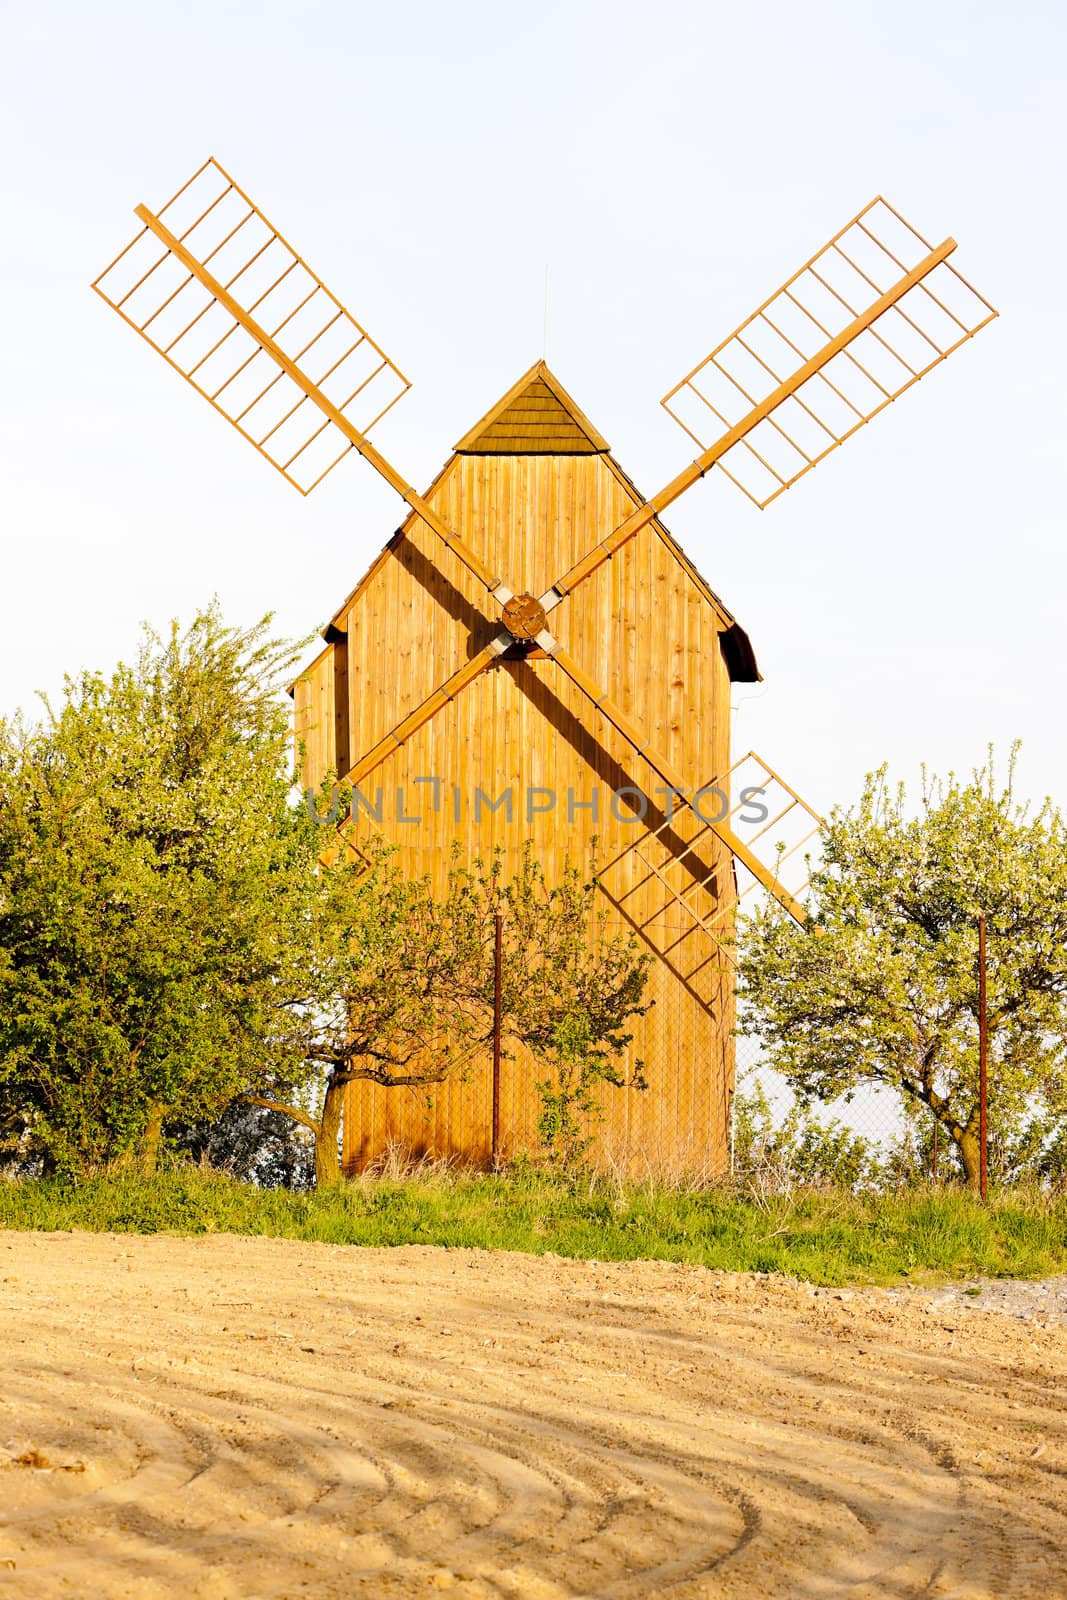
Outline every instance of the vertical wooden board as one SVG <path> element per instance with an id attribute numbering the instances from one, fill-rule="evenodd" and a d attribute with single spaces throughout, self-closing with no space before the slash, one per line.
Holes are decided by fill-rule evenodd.
<path id="1" fill-rule="evenodd" d="M 373 703 L 374 688 L 368 681 L 367 666 L 370 648 L 370 630 L 362 607 L 353 606 L 347 615 L 350 755 L 352 765 L 362 752 L 374 741 L 376 720 Z"/>
<path id="2" fill-rule="evenodd" d="M 485 458 L 468 457 L 461 460 L 455 470 L 460 496 L 456 509 L 455 521 L 450 524 L 471 546 L 480 557 L 491 565 L 495 564 L 494 559 L 499 553 L 488 521 L 486 500 L 489 486 Z"/>
<path id="3" fill-rule="evenodd" d="M 518 514 L 515 527 L 512 559 L 516 576 L 515 588 L 533 592 L 537 586 L 532 571 L 541 534 L 538 503 L 537 458 L 529 455 L 514 458 L 518 463 L 518 470 L 514 476 L 516 510 Z"/>
<path id="4" fill-rule="evenodd" d="M 643 546 L 634 538 L 622 553 L 625 564 L 624 610 L 622 614 L 621 654 L 618 701 L 624 710 L 632 711 L 635 685 L 639 672 L 639 632 L 644 626 L 648 613 L 643 607 L 640 577 Z"/>
<path id="5" fill-rule="evenodd" d="M 317 788 L 326 772 L 335 764 L 334 727 L 334 648 L 331 644 L 319 655 L 301 675 L 294 686 L 294 736 L 298 748 L 302 743 L 304 750 L 301 771 L 301 783 L 304 788 Z"/>
<path id="6" fill-rule="evenodd" d="M 687 680 L 687 608 L 685 591 L 679 584 L 670 582 L 672 561 L 669 553 L 660 540 L 654 542 L 657 576 L 666 600 L 668 623 L 666 644 L 669 651 L 667 669 L 665 721 L 668 742 L 664 747 L 675 765 L 688 765 L 688 716 L 694 709 Z"/>
<path id="7" fill-rule="evenodd" d="M 311 681 L 305 673 L 295 683 L 293 689 L 293 727 L 295 756 L 298 766 L 298 780 L 302 788 L 310 787 L 312 780 L 310 775 L 314 770 L 314 766 L 309 762 L 307 750 L 307 731 L 311 715 L 310 708 L 313 692 Z"/>
<path id="8" fill-rule="evenodd" d="M 516 804 L 521 808 L 522 777 L 527 737 L 528 703 L 517 686 L 517 679 L 526 672 L 526 664 L 517 662 L 505 666 L 502 673 L 509 681 L 499 685 L 493 708 L 501 750 L 501 775 L 516 798 Z M 526 1147 L 525 1109 L 528 1099 L 522 1060 L 506 1059 L 502 1068 L 502 1134 L 505 1151 L 514 1153 Z M 513 825 L 514 830 L 520 828 L 521 809 Z"/>
<path id="9" fill-rule="evenodd" d="M 352 763 L 381 736 L 385 719 L 385 690 L 374 660 L 375 642 L 375 621 L 384 614 L 389 580 L 387 571 L 380 569 L 374 580 L 374 608 L 361 604 L 353 605 L 348 614 L 349 664 L 349 722 Z"/>
<path id="10" fill-rule="evenodd" d="M 702 669 L 701 653 L 704 641 L 703 614 L 711 611 L 695 586 L 689 585 L 685 593 L 684 601 L 686 610 L 684 677 L 687 688 L 689 720 L 704 731 L 707 745 L 713 744 L 714 735 L 712 718 L 714 714 L 708 702 L 706 674 Z M 717 632 L 713 629 L 712 649 L 718 654 Z M 687 759 L 693 760 L 694 756 L 687 753 Z M 699 752 L 694 757 L 699 764 Z"/>
<path id="11" fill-rule="evenodd" d="M 676 588 L 679 648 L 676 655 L 677 682 L 673 685 L 674 701 L 672 712 L 676 744 L 681 760 L 688 747 L 691 726 L 706 728 L 702 714 L 703 701 L 691 698 L 688 685 L 694 677 L 700 688 L 700 675 L 696 672 L 697 652 L 693 647 L 692 633 L 699 623 L 699 613 L 694 614 L 687 587 Z M 676 969 L 685 974 L 687 993 L 690 988 L 709 1002 L 714 999 L 714 983 L 703 967 L 713 958 L 714 946 L 705 933 L 682 912 L 677 919 L 681 933 L 673 958 Z M 700 1115 L 710 1115 L 710 1099 L 717 1069 L 708 1049 L 713 1041 L 709 1036 L 700 1046 L 689 1051 L 683 1061 L 683 1086 L 697 1106 L 703 1106 L 705 1098 L 709 1100 L 709 1110 Z M 702 889 L 690 894 L 699 911 L 707 907 L 707 896 Z M 685 837 L 697 836 L 697 830 L 689 817 Z"/>
<path id="12" fill-rule="evenodd" d="M 334 764 L 332 703 L 333 699 L 333 676 L 334 652 L 332 648 L 323 656 L 321 669 L 316 673 L 316 690 L 314 708 L 314 719 L 310 734 L 309 748 L 314 752 L 317 770 L 328 771 Z"/>

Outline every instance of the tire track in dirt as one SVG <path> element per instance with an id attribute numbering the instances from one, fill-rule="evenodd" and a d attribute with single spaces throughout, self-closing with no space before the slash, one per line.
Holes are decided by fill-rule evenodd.
<path id="1" fill-rule="evenodd" d="M 421 1595 L 447 1590 L 466 1600 L 570 1600 L 581 1595 L 646 1600 L 955 1597 L 976 1600 L 1067 1594 L 1067 1341 L 1064 1334 L 954 1307 L 935 1314 L 861 1290 L 840 1304 L 801 1286 L 654 1263 L 608 1265 L 461 1251 L 365 1251 L 270 1240 L 0 1235 L 0 1596 L 239 1600 Z"/>

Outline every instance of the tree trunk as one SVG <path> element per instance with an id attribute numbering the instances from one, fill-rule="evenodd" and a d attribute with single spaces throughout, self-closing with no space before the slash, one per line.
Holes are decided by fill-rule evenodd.
<path id="1" fill-rule="evenodd" d="M 976 1190 L 980 1188 L 980 1143 L 977 1132 L 969 1127 L 964 1129 L 956 1141 L 959 1149 L 966 1177 L 967 1187 Z"/>
<path id="2" fill-rule="evenodd" d="M 156 1172 L 164 1117 L 164 1107 L 158 1103 L 153 1103 L 149 1109 L 147 1122 L 141 1140 L 138 1163 L 140 1171 L 147 1176 Z"/>
<path id="3" fill-rule="evenodd" d="M 338 1082 L 331 1077 L 327 1081 L 321 1118 L 315 1133 L 315 1171 L 316 1189 L 338 1183 L 341 1178 L 338 1150 L 338 1144 L 345 1088 L 344 1081 Z"/>

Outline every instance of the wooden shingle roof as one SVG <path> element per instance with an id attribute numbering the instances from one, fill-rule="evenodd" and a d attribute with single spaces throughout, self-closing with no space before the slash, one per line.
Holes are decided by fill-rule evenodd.
<path id="1" fill-rule="evenodd" d="M 455 447 L 458 454 L 598 454 L 607 452 L 610 447 L 544 363 L 540 361 L 533 366 Z"/>

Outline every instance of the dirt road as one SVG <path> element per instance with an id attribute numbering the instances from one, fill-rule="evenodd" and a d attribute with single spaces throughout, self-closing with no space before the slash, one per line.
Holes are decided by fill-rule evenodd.
<path id="1" fill-rule="evenodd" d="M 1067 1597 L 1067 1332 L 956 1304 L 899 1303 L 876 1291 L 830 1292 L 661 1264 L 610 1265 L 418 1248 L 380 1252 L 259 1239 L 0 1234 L 0 1597 L 240 1600 L 429 1596 L 674 1600 L 953 1597 L 963 1600 Z"/>

